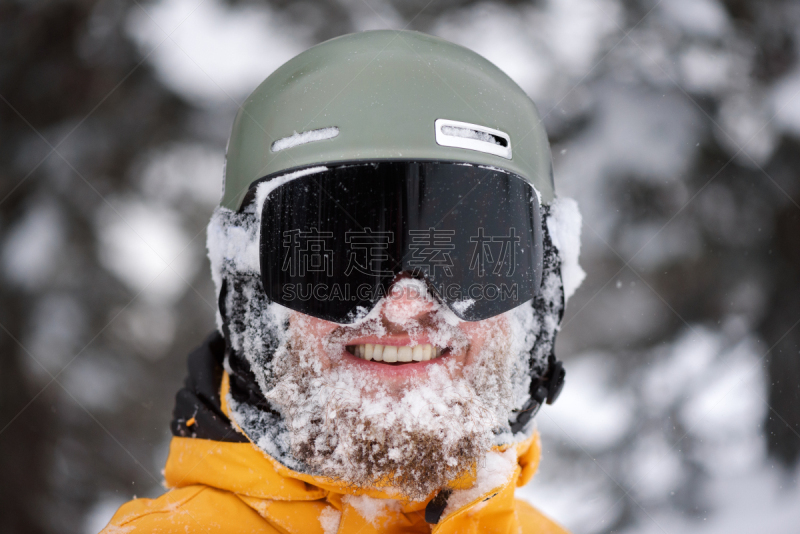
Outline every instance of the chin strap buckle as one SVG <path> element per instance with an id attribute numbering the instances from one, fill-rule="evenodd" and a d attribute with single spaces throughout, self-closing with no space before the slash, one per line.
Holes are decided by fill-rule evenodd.
<path id="1" fill-rule="evenodd" d="M 553 404 L 559 396 L 563 388 L 565 380 L 565 370 L 561 361 L 555 360 L 549 367 L 547 374 L 543 377 L 539 379 L 538 384 L 535 385 L 535 389 L 532 393 L 532 398 L 540 406 L 546 402 L 548 404 Z"/>
<path id="2" fill-rule="evenodd" d="M 531 397 L 523 409 L 519 411 L 515 422 L 511 424 L 511 430 L 515 433 L 521 431 L 531 418 L 535 416 L 543 404 L 553 404 L 559 396 L 563 388 L 565 380 L 565 370 L 561 361 L 553 359 L 551 362 L 545 375 L 532 382 L 531 387 Z"/>

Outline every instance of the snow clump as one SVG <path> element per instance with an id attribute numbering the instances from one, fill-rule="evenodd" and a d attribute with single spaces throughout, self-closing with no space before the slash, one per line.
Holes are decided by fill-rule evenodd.
<path id="1" fill-rule="evenodd" d="M 323 509 L 319 516 L 319 521 L 324 533 L 325 534 L 336 534 L 338 530 L 342 513 L 331 506 L 328 506 Z"/>
<path id="2" fill-rule="evenodd" d="M 289 148 L 317 141 L 331 139 L 339 135 L 339 131 L 338 127 L 328 127 L 325 128 L 307 131 L 300 133 L 294 132 L 293 135 L 279 139 L 272 144 L 271 149 L 275 153 Z"/>
<path id="3" fill-rule="evenodd" d="M 550 210 L 550 215 L 547 219 L 547 226 L 554 245 L 559 251 L 561 259 L 561 274 L 565 301 L 571 297 L 584 280 L 586 274 L 579 264 L 581 227 L 583 222 L 576 200 L 569 198 L 556 198 L 552 204 Z"/>

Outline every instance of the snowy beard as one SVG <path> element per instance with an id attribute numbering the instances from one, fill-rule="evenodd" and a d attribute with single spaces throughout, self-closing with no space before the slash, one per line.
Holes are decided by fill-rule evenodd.
<path id="1" fill-rule="evenodd" d="M 312 472 L 356 487 L 380 487 L 400 496 L 418 500 L 443 487 L 463 473 L 474 469 L 491 448 L 498 430 L 505 426 L 513 403 L 512 376 L 515 364 L 526 359 L 509 335 L 518 328 L 501 328 L 499 320 L 487 321 L 482 348 L 468 366 L 449 359 L 439 365 L 431 365 L 399 394 L 392 394 L 378 377 L 362 371 L 337 365 L 337 360 L 347 342 L 347 327 L 340 327 L 325 346 L 325 353 L 333 355 L 329 366 L 322 365 L 319 353 L 308 346 L 313 335 L 300 319 L 289 334 L 286 353 L 275 364 L 275 386 L 264 396 L 278 407 L 286 419 L 292 455 L 310 468 Z M 445 341 L 448 346 L 467 348 L 468 341 L 449 310 L 440 306 L 427 318 L 434 324 L 423 327 L 410 319 L 402 327 L 413 336 L 415 329 Z M 385 325 L 375 316 L 360 324 L 357 331 L 380 334 Z M 510 323 L 518 322 L 526 313 L 524 307 L 503 317 Z M 532 317 L 532 308 L 528 304 L 527 313 Z"/>

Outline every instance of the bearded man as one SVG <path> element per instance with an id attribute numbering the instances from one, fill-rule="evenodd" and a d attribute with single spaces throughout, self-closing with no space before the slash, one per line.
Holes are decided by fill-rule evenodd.
<path id="1" fill-rule="evenodd" d="M 479 55 L 437 38 L 406 31 L 374 31 L 340 37 L 314 47 L 283 65 L 256 89 L 237 113 L 228 147 L 223 198 L 208 227 L 208 250 L 219 303 L 217 330 L 189 359 L 189 378 L 177 397 L 170 453 L 164 473 L 169 492 L 156 500 L 137 499 L 120 508 L 105 532 L 296 532 L 309 533 L 432 532 L 563 533 L 562 529 L 526 503 L 514 500 L 514 488 L 529 482 L 538 464 L 539 448 L 533 417 L 542 404 L 556 400 L 565 374 L 554 354 L 554 341 L 566 299 L 583 277 L 577 262 L 580 217 L 573 201 L 555 199 L 548 141 L 533 102 L 504 73 Z"/>

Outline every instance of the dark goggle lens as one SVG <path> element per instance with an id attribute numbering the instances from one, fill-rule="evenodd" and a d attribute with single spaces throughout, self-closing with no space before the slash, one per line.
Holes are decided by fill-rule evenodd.
<path id="1" fill-rule="evenodd" d="M 263 287 L 271 301 L 315 317 L 339 323 L 351 323 L 388 294 L 393 280 L 399 273 L 409 273 L 425 280 L 431 290 L 461 318 L 472 322 L 499 315 L 533 298 L 540 287 L 542 262 L 541 221 L 537 197 L 529 182 L 502 170 L 455 163 L 386 161 L 372 163 L 338 164 L 320 172 L 296 178 L 276 188 L 268 196 L 262 209 L 260 256 Z"/>

